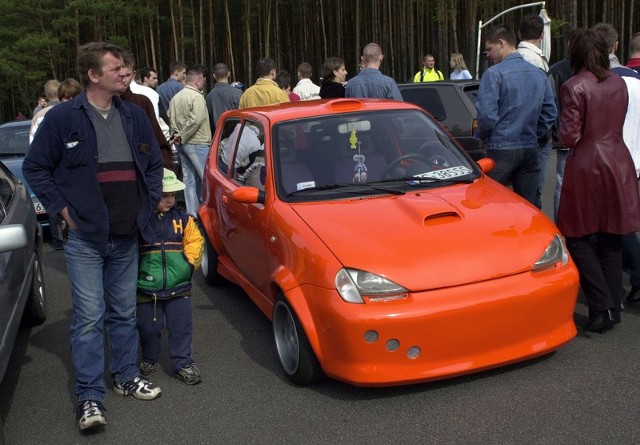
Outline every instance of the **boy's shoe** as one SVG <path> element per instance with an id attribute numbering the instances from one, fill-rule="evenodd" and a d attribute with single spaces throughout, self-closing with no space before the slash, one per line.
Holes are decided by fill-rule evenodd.
<path id="1" fill-rule="evenodd" d="M 113 389 L 116 394 L 123 396 L 132 396 L 140 400 L 153 400 L 161 395 L 161 389 L 155 384 L 143 377 L 138 376 L 128 382 L 122 383 L 114 382 L 114 387 Z"/>
<path id="2" fill-rule="evenodd" d="M 142 361 L 140 364 L 139 369 L 141 374 L 146 377 L 153 373 L 156 369 L 156 363 L 149 363 L 151 362 Z"/>
<path id="3" fill-rule="evenodd" d="M 86 400 L 79 402 L 77 409 L 77 423 L 80 431 L 84 431 L 104 426 L 106 425 L 106 418 L 104 414 L 106 410 L 100 401 Z"/>
<path id="4" fill-rule="evenodd" d="M 189 385 L 194 385 L 200 383 L 202 379 L 200 372 L 195 363 L 191 363 L 190 365 L 186 366 L 181 369 L 176 373 L 176 377 L 180 380 Z"/>

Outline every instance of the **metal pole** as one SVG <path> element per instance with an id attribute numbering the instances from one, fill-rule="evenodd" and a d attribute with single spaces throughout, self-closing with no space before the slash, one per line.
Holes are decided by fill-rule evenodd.
<path id="1" fill-rule="evenodd" d="M 477 52 L 476 57 L 476 71 L 475 76 L 476 80 L 479 80 L 480 65 L 480 53 L 481 35 L 483 26 L 482 24 L 482 20 L 480 20 L 478 24 Z"/>
<path id="2" fill-rule="evenodd" d="M 488 25 L 496 19 L 509 12 L 527 7 L 536 6 L 541 5 L 544 10 L 546 1 L 541 1 L 517 6 L 510 8 L 500 13 L 492 18 L 488 21 L 483 24 L 481 19 L 479 22 L 478 31 L 477 51 L 476 66 L 476 79 L 480 78 L 479 77 L 479 64 L 480 56 L 481 32 L 484 27 Z"/>

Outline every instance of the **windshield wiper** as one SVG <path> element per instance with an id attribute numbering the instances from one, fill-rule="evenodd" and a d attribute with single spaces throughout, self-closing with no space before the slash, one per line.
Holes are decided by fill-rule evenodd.
<path id="1" fill-rule="evenodd" d="M 371 185 L 371 183 L 360 183 L 356 184 L 328 184 L 323 186 L 306 188 L 288 193 L 287 197 L 307 192 L 325 191 L 329 190 L 342 189 L 345 193 L 362 194 L 370 194 L 372 190 L 390 194 L 399 195 L 405 194 L 405 192 L 394 188 L 380 187 Z"/>
<path id="2" fill-rule="evenodd" d="M 476 178 L 470 178 L 462 179 L 462 177 L 442 178 L 429 177 L 417 176 L 404 176 L 406 177 L 393 178 L 376 181 L 374 182 L 377 183 L 404 182 L 409 183 L 417 183 L 421 184 L 428 183 L 440 183 L 444 182 L 459 183 L 473 183 Z"/>

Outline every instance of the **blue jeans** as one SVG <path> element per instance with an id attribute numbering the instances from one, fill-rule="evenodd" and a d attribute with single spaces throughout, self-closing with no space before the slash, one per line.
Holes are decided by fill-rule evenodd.
<path id="1" fill-rule="evenodd" d="M 209 150 L 209 145 L 203 144 L 181 144 L 183 145 L 176 145 L 181 162 L 183 177 L 183 181 L 186 186 L 184 192 L 186 208 L 187 213 L 197 218 L 197 211 L 202 199 L 202 183 L 206 161 Z"/>
<path id="2" fill-rule="evenodd" d="M 537 207 L 542 209 L 541 197 L 543 193 L 548 167 L 552 152 L 552 142 L 550 141 L 542 147 L 538 149 L 538 159 L 540 170 L 538 181 L 537 190 Z"/>
<path id="3" fill-rule="evenodd" d="M 560 199 L 564 173 L 567 158 L 568 154 L 568 149 L 559 149 L 555 151 L 557 156 L 556 173 L 556 185 L 554 195 L 554 220 L 557 220 L 557 217 Z"/>
<path id="4" fill-rule="evenodd" d="M 94 400 L 103 401 L 105 397 L 105 388 L 103 377 L 105 362 L 104 340 L 106 335 L 111 361 L 110 367 L 111 377 L 121 383 L 131 380 L 138 375 L 137 365 L 138 335 L 136 328 L 136 284 L 138 264 L 138 233 L 128 236 L 110 237 L 105 244 L 99 244 L 82 239 L 76 231 L 70 230 L 64 248 L 68 274 L 71 283 L 73 308 L 70 334 L 71 340 L 71 352 L 75 373 L 75 392 L 79 400 Z"/>
<path id="5" fill-rule="evenodd" d="M 487 156 L 495 161 L 495 167 L 492 171 L 488 173 L 489 177 L 504 185 L 512 184 L 513 191 L 534 205 L 537 205 L 538 184 L 540 168 L 537 148 L 519 148 L 515 149 L 487 149 Z"/>

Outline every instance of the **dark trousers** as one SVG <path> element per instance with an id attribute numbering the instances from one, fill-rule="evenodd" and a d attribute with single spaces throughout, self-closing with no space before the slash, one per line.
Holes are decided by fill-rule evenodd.
<path id="1" fill-rule="evenodd" d="M 611 308 L 615 320 L 620 320 L 620 310 L 623 292 L 622 255 L 622 235 L 599 232 L 595 235 L 576 238 L 566 237 L 567 245 L 571 255 L 579 271 L 581 287 L 588 301 L 590 317 Z"/>
<path id="2" fill-rule="evenodd" d="M 636 233 L 631 233 L 623 236 L 623 268 L 628 273 L 632 287 L 640 287 L 640 241 Z"/>
<path id="3" fill-rule="evenodd" d="M 538 183 L 541 170 L 538 157 L 538 148 L 515 148 L 513 149 L 495 149 L 487 150 L 487 156 L 495 161 L 495 168 L 487 175 L 505 186 L 512 184 L 513 191 L 534 205 L 540 208 L 540 198 L 538 194 Z"/>
<path id="4" fill-rule="evenodd" d="M 154 302 L 137 304 L 137 321 L 143 360 L 150 363 L 158 363 L 161 347 L 161 335 L 165 318 L 169 335 L 169 352 L 171 365 L 174 372 L 193 363 L 192 354 L 192 335 L 193 325 L 191 297 L 178 297 L 165 300 L 158 300 Z"/>

